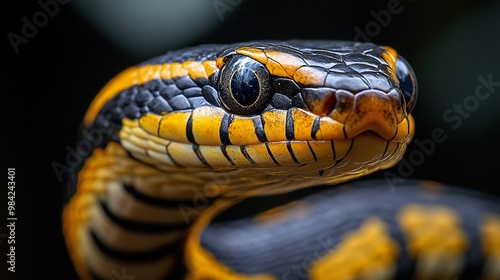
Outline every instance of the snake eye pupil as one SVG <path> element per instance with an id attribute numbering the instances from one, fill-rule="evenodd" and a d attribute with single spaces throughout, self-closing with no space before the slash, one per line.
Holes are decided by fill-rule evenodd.
<path id="1" fill-rule="evenodd" d="M 254 103 L 258 99 L 260 87 L 259 82 L 254 72 L 246 68 L 241 69 L 236 71 L 233 76 L 231 80 L 231 91 L 234 97 L 241 105 L 248 106 Z"/>
<path id="2" fill-rule="evenodd" d="M 270 103 L 273 93 L 272 83 L 270 75 L 266 67 L 262 64 L 248 57 L 241 55 L 233 55 L 226 63 L 222 69 L 219 78 L 219 96 L 222 103 L 227 110 L 233 113 L 243 115 L 251 115 L 260 114 Z"/>
<path id="3" fill-rule="evenodd" d="M 399 56 L 396 62 L 396 75 L 399 81 L 399 85 L 405 101 L 406 105 L 407 112 L 411 112 L 416 104 L 417 94 L 417 83 L 415 75 L 413 71 L 405 59 Z"/>

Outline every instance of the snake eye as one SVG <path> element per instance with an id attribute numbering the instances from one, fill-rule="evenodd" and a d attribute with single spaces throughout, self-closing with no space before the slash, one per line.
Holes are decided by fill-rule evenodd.
<path id="1" fill-rule="evenodd" d="M 417 96 L 417 84 L 416 77 L 412 69 L 406 60 L 400 56 L 399 56 L 396 62 L 396 75 L 399 81 L 399 86 L 405 100 L 407 112 L 411 112 L 416 104 Z"/>
<path id="2" fill-rule="evenodd" d="M 225 64 L 221 72 L 219 83 L 220 85 L 220 97 L 223 104 L 230 112 L 237 114 L 246 115 L 259 114 L 267 107 L 272 97 L 272 84 L 269 73 L 265 66 L 251 58 L 240 55 L 235 55 Z"/>

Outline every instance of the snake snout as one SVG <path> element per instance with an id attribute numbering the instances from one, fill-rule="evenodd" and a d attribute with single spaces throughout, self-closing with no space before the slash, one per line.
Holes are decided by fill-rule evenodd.
<path id="1" fill-rule="evenodd" d="M 395 112 L 399 112 L 403 113 L 400 101 L 395 99 L 391 96 L 384 92 L 376 90 L 368 90 L 355 94 L 351 113 L 348 117 L 344 124 L 344 130 L 348 138 L 351 138 L 363 132 L 370 131 L 375 133 L 387 140 L 394 138 L 397 132 L 398 123 L 402 120 L 402 116 L 397 117 Z"/>
<path id="2" fill-rule="evenodd" d="M 338 90 L 330 88 L 306 88 L 302 90 L 302 97 L 309 110 L 313 113 L 320 116 L 328 116 L 344 125 L 345 137 L 350 138 L 364 132 L 371 131 L 388 140 L 394 138 L 397 132 L 397 126 L 404 118 L 406 113 L 403 108 L 398 92 L 392 90 L 389 94 L 383 91 L 371 89 L 362 91 L 355 94 L 345 90 Z"/>

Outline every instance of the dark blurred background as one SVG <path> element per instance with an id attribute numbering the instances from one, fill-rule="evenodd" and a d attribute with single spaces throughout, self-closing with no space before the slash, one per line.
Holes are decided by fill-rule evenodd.
<path id="1" fill-rule="evenodd" d="M 417 124 L 415 139 L 428 144 L 436 128 L 447 138 L 442 144 L 434 142 L 432 151 L 423 151 L 420 146 L 413 144 L 409 146 L 404 165 L 398 165 L 389 171 L 401 178 L 407 177 L 433 180 L 479 190 L 492 194 L 500 195 L 500 150 L 498 141 L 500 132 L 500 1 L 442 1 L 404 0 L 370 1 L 273 1 L 255 0 L 163 1 L 159 0 L 131 1 L 40 0 L 36 1 L 3 1 L 1 5 L 3 46 L 1 82 L 4 86 L 1 94 L 3 147 L 1 159 L 4 172 L 9 167 L 16 167 L 16 279 L 75 279 L 75 274 L 64 248 L 60 222 L 63 188 L 52 166 L 56 162 L 65 164 L 68 148 L 75 148 L 77 130 L 88 105 L 102 86 L 124 68 L 172 49 L 205 43 L 225 43 L 263 39 L 324 39 L 369 41 L 393 47 L 413 65 L 419 82 L 419 98 L 414 114 Z M 0 266 L 5 274 L 6 240 L 6 227 L 0 227 Z M 7 206 L 7 188 L 3 188 L 1 213 L 3 222 Z M 385 177 L 383 171 L 369 177 Z M 8 279 L 13 279 L 13 273 L 8 273 Z"/>

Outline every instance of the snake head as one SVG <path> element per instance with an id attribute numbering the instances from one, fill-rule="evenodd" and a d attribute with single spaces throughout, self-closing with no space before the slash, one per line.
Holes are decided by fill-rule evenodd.
<path id="1" fill-rule="evenodd" d="M 404 142 L 410 140 L 412 132 L 409 115 L 415 105 L 417 94 L 417 87 L 415 75 L 408 63 L 391 48 L 359 43 L 305 42 L 295 41 L 289 44 L 252 44 L 233 48 L 219 54 L 216 65 L 221 71 L 215 75 L 215 82 L 218 88 L 220 102 L 229 111 L 238 115 L 249 116 L 279 110 L 289 110 L 294 115 L 303 114 L 301 125 L 310 126 L 309 135 L 295 134 L 291 127 L 286 127 L 288 131 L 287 140 L 315 140 L 348 139 L 368 131 L 374 132 L 386 140 Z"/>
<path id="2" fill-rule="evenodd" d="M 135 158 L 166 172 L 193 174 L 202 181 L 210 181 L 214 173 L 231 174 L 227 189 L 249 189 L 262 194 L 257 185 L 276 191 L 316 184 L 341 182 L 396 164 L 401 158 L 413 134 L 414 124 L 411 112 L 416 102 L 417 90 L 415 76 L 408 63 L 391 48 L 367 43 L 329 41 L 288 41 L 284 42 L 250 42 L 231 45 L 207 45 L 171 52 L 126 70 L 107 85 L 94 101 L 85 117 L 85 124 L 91 129 L 106 134 L 100 138 L 118 142 Z"/>

